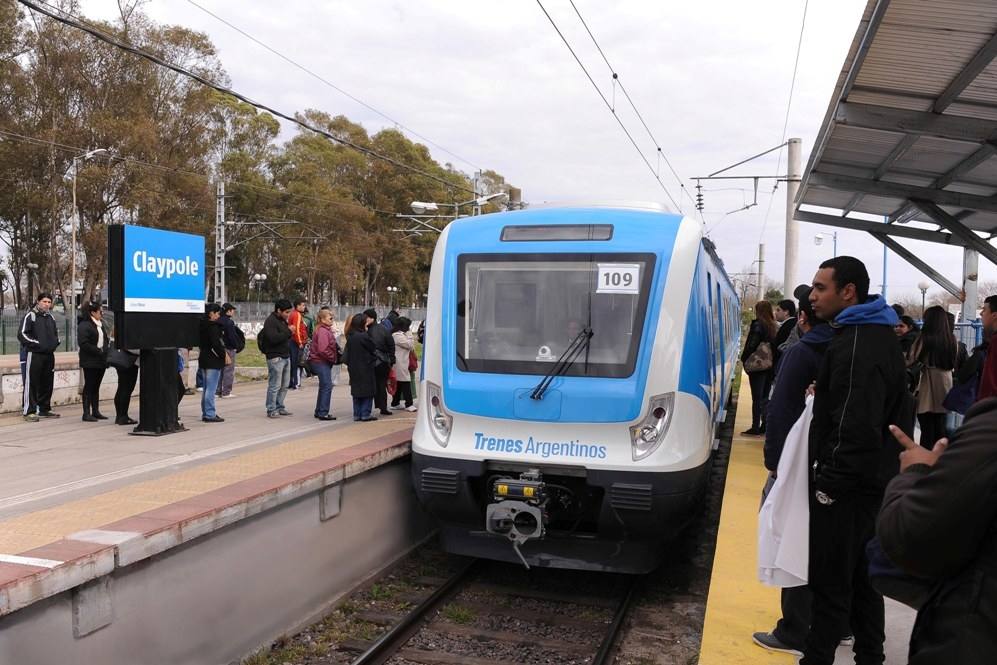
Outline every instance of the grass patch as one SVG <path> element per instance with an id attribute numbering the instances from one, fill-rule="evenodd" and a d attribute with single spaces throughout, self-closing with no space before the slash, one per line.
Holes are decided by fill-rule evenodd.
<path id="1" fill-rule="evenodd" d="M 445 618 L 457 624 L 466 625 L 473 623 L 476 618 L 476 614 L 473 610 L 457 604 L 449 604 L 443 608 L 442 613 Z"/>
<path id="2" fill-rule="evenodd" d="M 242 352 L 238 353 L 236 361 L 237 367 L 266 367 L 266 358 L 259 350 L 256 344 L 255 340 L 247 340 L 246 346 Z"/>

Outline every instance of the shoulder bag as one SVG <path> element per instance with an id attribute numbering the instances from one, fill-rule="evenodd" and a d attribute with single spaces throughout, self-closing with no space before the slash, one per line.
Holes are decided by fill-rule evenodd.
<path id="1" fill-rule="evenodd" d="M 773 365 L 773 358 L 772 347 L 769 342 L 765 341 L 758 344 L 754 352 L 743 362 L 744 370 L 749 373 L 765 371 L 770 370 Z"/>

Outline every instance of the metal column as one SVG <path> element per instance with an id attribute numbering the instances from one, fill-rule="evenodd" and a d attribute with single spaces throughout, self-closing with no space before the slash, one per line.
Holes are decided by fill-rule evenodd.
<path id="1" fill-rule="evenodd" d="M 977 315 L 978 291 L 978 275 L 979 253 L 973 249 L 964 248 L 963 265 L 963 281 L 962 288 L 964 296 L 962 308 L 962 315 L 963 321 L 972 321 L 976 319 Z"/>
<path id="2" fill-rule="evenodd" d="M 214 269 L 214 302 L 220 304 L 226 301 L 225 276 L 226 245 L 225 236 L 225 190 L 224 181 L 219 181 L 217 185 L 216 206 L 215 246 Z"/>
<path id="3" fill-rule="evenodd" d="M 790 138 L 788 142 L 788 158 L 785 245 L 785 257 L 783 291 L 785 297 L 790 297 L 796 284 L 798 243 L 798 227 L 794 218 L 795 202 L 800 186 L 802 173 L 801 158 L 801 138 Z"/>

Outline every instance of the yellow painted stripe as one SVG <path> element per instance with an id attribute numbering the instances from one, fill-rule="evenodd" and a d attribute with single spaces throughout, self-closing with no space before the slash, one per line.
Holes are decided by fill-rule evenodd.
<path id="1" fill-rule="evenodd" d="M 0 521 L 0 553 L 18 553 L 53 542 L 71 533 L 101 526 L 275 470 L 411 427 L 414 418 L 399 418 L 360 425 L 349 425 L 220 461 L 202 465 L 153 480 L 137 483 L 98 495 L 69 502 L 59 506 L 26 514 Z"/>
<path id="2" fill-rule="evenodd" d="M 771 631 L 780 615 L 779 589 L 765 586 L 757 581 L 757 516 L 761 493 L 767 474 L 763 464 L 762 449 L 763 439 L 759 437 L 745 437 L 738 434 L 751 426 L 751 400 L 748 377 L 743 374 L 738 399 L 735 429 L 725 487 L 715 555 L 708 598 L 699 663 L 703 665 L 748 665 L 761 664 L 785 665 L 797 662 L 793 656 L 770 652 L 754 644 L 750 636 L 757 631 Z"/>

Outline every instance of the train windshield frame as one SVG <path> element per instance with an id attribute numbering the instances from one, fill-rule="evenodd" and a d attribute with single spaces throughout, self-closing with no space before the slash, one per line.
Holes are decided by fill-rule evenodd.
<path id="1" fill-rule="evenodd" d="M 657 257 L 652 253 L 589 252 L 554 254 L 512 253 L 462 254 L 458 256 L 455 362 L 458 369 L 469 372 L 545 376 L 573 339 L 587 326 L 594 332 L 587 348 L 563 374 L 569 376 L 624 378 L 633 375 L 645 325 L 646 314 Z"/>

